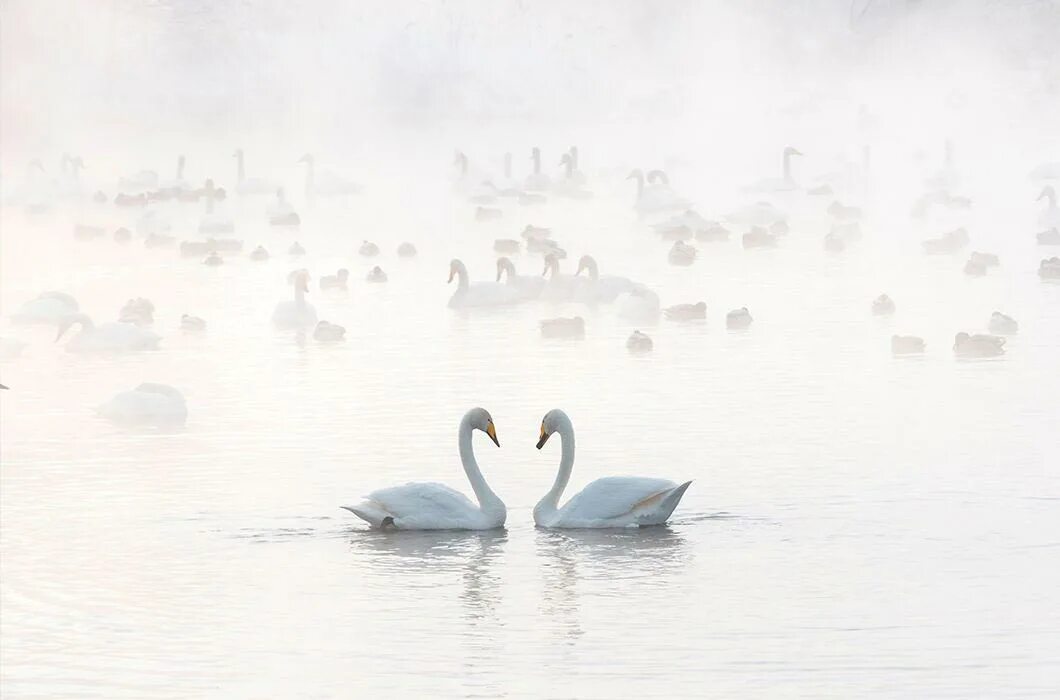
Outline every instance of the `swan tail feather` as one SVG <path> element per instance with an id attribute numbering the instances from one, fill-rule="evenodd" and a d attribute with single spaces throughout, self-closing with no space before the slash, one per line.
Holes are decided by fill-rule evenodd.
<path id="1" fill-rule="evenodd" d="M 657 525 L 664 524 L 669 518 L 679 503 L 688 487 L 691 485 L 692 481 L 690 480 L 670 490 L 663 498 L 656 509 L 642 520 L 640 524 L 645 525 Z"/>
<path id="2" fill-rule="evenodd" d="M 394 518 L 388 514 L 380 510 L 370 503 L 366 502 L 353 506 L 341 506 L 341 508 L 349 511 L 368 523 L 371 527 L 381 529 L 394 524 Z"/>

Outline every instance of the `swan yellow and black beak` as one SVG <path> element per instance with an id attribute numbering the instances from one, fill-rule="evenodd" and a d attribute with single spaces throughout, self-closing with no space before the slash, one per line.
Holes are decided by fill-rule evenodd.
<path id="1" fill-rule="evenodd" d="M 536 445 L 537 449 L 541 449 L 546 443 L 550 437 L 550 433 L 546 432 L 544 425 L 543 423 L 540 430 L 539 440 Z"/>
<path id="2" fill-rule="evenodd" d="M 487 424 L 486 432 L 487 434 L 495 444 L 496 446 L 500 447 L 499 441 L 497 437 L 496 430 L 494 424 L 491 419 Z"/>

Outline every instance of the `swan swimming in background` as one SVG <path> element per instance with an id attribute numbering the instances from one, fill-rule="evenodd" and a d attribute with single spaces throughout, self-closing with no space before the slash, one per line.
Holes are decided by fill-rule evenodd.
<path id="1" fill-rule="evenodd" d="M 496 275 L 496 281 L 500 283 L 503 273 L 507 274 L 506 283 L 518 290 L 525 300 L 537 299 L 540 295 L 546 284 L 545 280 L 539 276 L 527 276 L 517 274 L 514 264 L 508 257 L 499 257 L 496 263 L 497 270 Z"/>
<path id="2" fill-rule="evenodd" d="M 643 285 L 636 284 L 630 292 L 622 296 L 619 305 L 618 316 L 625 321 L 641 324 L 652 324 L 657 321 L 661 313 L 660 300 L 656 293 Z"/>
<path id="3" fill-rule="evenodd" d="M 503 502 L 489 487 L 474 456 L 472 440 L 473 431 L 481 430 L 499 447 L 495 426 L 490 414 L 484 408 L 472 408 L 461 420 L 458 432 L 459 453 L 464 470 L 474 492 L 478 506 L 463 494 L 441 483 L 419 482 L 374 491 L 363 501 L 356 505 L 343 507 L 367 522 L 371 527 L 381 529 L 389 527 L 407 530 L 484 530 L 502 527 L 506 519 L 506 508 Z"/>
<path id="4" fill-rule="evenodd" d="M 591 282 L 584 278 L 561 273 L 559 267 L 559 258 L 553 253 L 547 253 L 544 258 L 544 268 L 541 276 L 548 276 L 547 281 L 541 292 L 541 298 L 547 301 L 554 302 L 576 301 L 587 302 L 593 301 L 589 288 Z"/>
<path id="5" fill-rule="evenodd" d="M 523 295 L 516 287 L 496 282 L 485 282 L 471 283 L 465 264 L 458 259 L 452 259 L 450 265 L 448 282 L 451 283 L 455 277 L 458 282 L 458 287 L 449 300 L 448 304 L 449 308 L 466 308 L 510 305 L 518 303 L 524 299 Z"/>
<path id="6" fill-rule="evenodd" d="M 645 185 L 645 177 L 643 171 L 635 168 L 625 179 L 634 179 L 637 183 L 637 193 L 634 208 L 642 215 L 661 213 L 678 210 L 686 210 L 692 207 L 692 203 L 679 195 L 672 189 L 666 176 L 662 171 L 652 171 L 649 175 L 649 183 Z"/>
<path id="7" fill-rule="evenodd" d="M 1060 227 L 1060 207 L 1058 207 L 1056 191 L 1052 185 L 1046 185 L 1042 190 L 1037 200 L 1047 199 L 1047 205 L 1045 210 L 1041 212 L 1037 220 L 1039 225 L 1046 228 Z"/>
<path id="8" fill-rule="evenodd" d="M 300 217 L 294 209 L 292 205 L 286 200 L 283 188 L 276 189 L 276 198 L 269 208 L 267 213 L 269 224 L 273 226 L 298 226 L 300 223 Z"/>
<path id="9" fill-rule="evenodd" d="M 315 326 L 317 322 L 317 313 L 313 306 L 305 302 L 305 294 L 309 291 L 308 287 L 309 275 L 305 270 L 299 270 L 292 274 L 291 281 L 294 287 L 294 300 L 280 302 L 276 306 L 272 316 L 272 322 L 278 329 L 301 329 Z"/>
<path id="10" fill-rule="evenodd" d="M 800 189 L 792 176 L 791 169 L 791 157 L 804 155 L 795 148 L 788 146 L 783 150 L 782 159 L 782 178 L 766 178 L 748 186 L 744 191 L 755 193 L 785 192 Z"/>
<path id="11" fill-rule="evenodd" d="M 171 427 L 184 425 L 187 417 L 187 408 L 185 399 L 180 391 L 171 386 L 157 383 L 143 383 L 132 390 L 119 393 L 98 408 L 98 414 L 114 423 L 129 426 L 144 426 Z"/>
<path id="12" fill-rule="evenodd" d="M 531 158 L 533 165 L 532 173 L 526 178 L 524 186 L 525 190 L 532 192 L 544 192 L 550 189 L 551 183 L 551 179 L 548 175 L 541 172 L 541 153 L 539 147 L 533 147 L 531 153 Z"/>
<path id="13" fill-rule="evenodd" d="M 237 183 L 235 189 L 238 194 L 243 195 L 258 195 L 271 194 L 277 192 L 278 186 L 274 183 L 262 178 L 247 178 L 245 172 L 245 168 L 244 151 L 240 148 L 235 151 L 233 155 L 237 160 Z"/>
<path id="14" fill-rule="evenodd" d="M 633 281 L 625 277 L 617 276 L 600 276 L 597 263 L 594 257 L 590 255 L 584 255 L 580 258 L 575 277 L 579 277 L 583 270 L 587 270 L 589 277 L 589 283 L 584 290 L 585 295 L 595 301 L 603 303 L 611 303 L 620 295 L 631 291 L 635 285 Z"/>
<path id="15" fill-rule="evenodd" d="M 554 409 L 544 415 L 536 448 L 541 449 L 553 434 L 559 433 L 561 441 L 561 461 L 554 485 L 532 510 L 536 526 L 548 528 L 611 528 L 659 525 L 666 523 L 692 481 L 679 484 L 665 479 L 638 477 L 605 477 L 591 482 L 582 491 L 571 497 L 563 507 L 559 507 L 559 501 L 570 480 L 575 454 L 574 432 L 570 419 L 562 410 Z"/>
<path id="16" fill-rule="evenodd" d="M 161 338 L 154 332 L 130 323 L 110 322 L 96 326 L 85 313 L 75 313 L 66 317 L 59 326 L 56 341 L 57 343 L 74 324 L 81 324 L 81 330 L 64 346 L 67 352 L 83 354 L 92 354 L 119 353 L 158 349 Z"/>
<path id="17" fill-rule="evenodd" d="M 59 326 L 65 319 L 79 311 L 79 305 L 75 298 L 63 292 L 49 291 L 41 294 L 35 299 L 25 302 L 11 317 L 12 323 L 24 325 L 37 324 Z"/>

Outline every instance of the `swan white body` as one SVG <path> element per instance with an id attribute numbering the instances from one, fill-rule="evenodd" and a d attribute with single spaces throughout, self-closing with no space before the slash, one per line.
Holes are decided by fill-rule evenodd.
<path id="1" fill-rule="evenodd" d="M 661 313 L 660 300 L 657 294 L 643 285 L 636 285 L 629 293 L 622 296 L 619 302 L 618 316 L 626 321 L 642 324 L 651 324 L 658 320 Z"/>
<path id="2" fill-rule="evenodd" d="M 783 162 L 782 177 L 778 178 L 769 178 L 761 180 L 745 188 L 746 191 L 757 193 L 784 192 L 800 189 L 792 177 L 790 160 L 792 156 L 802 156 L 801 152 L 791 147 L 786 147 L 783 152 Z"/>
<path id="3" fill-rule="evenodd" d="M 616 298 L 622 294 L 629 293 L 636 285 L 633 281 L 625 277 L 617 276 L 600 276 L 596 260 L 591 255 L 584 255 L 580 260 L 575 276 L 579 276 L 583 269 L 588 271 L 589 277 L 589 283 L 583 285 L 577 290 L 584 300 L 603 303 L 609 303 L 614 302 Z"/>
<path id="4" fill-rule="evenodd" d="M 515 286 L 493 282 L 481 282 L 471 285 L 466 267 L 462 261 L 453 258 L 450 265 L 449 283 L 456 277 L 458 281 L 458 287 L 448 302 L 449 308 L 467 308 L 511 305 L 525 300 L 522 294 Z"/>
<path id="5" fill-rule="evenodd" d="M 613 528 L 658 525 L 665 524 L 692 481 L 679 484 L 666 479 L 641 477 L 607 477 L 595 480 L 560 507 L 559 500 L 570 479 L 575 455 L 574 431 L 569 417 L 562 410 L 554 409 L 544 416 L 537 448 L 541 449 L 553 433 L 559 433 L 561 440 L 561 459 L 554 485 L 533 509 L 534 524 L 547 528 Z"/>
<path id="6" fill-rule="evenodd" d="M 373 528 L 393 527 L 397 529 L 422 530 L 484 530 L 502 527 L 506 519 L 506 507 L 485 481 L 474 455 L 472 439 L 473 430 L 482 430 L 499 446 L 493 421 L 486 409 L 476 408 L 467 412 L 460 423 L 458 434 L 459 453 L 464 470 L 478 502 L 477 506 L 461 492 L 443 484 L 430 482 L 414 483 L 373 491 L 358 505 L 343 507 L 367 522 Z"/>
<path id="7" fill-rule="evenodd" d="M 133 426 L 143 425 L 160 426 L 179 426 L 186 422 L 187 408 L 184 396 L 175 388 L 167 385 L 154 383 L 144 383 L 132 390 L 119 393 L 107 402 L 99 407 L 98 411 L 101 416 L 117 424 Z"/>
<path id="8" fill-rule="evenodd" d="M 497 261 L 497 282 L 501 281 L 502 273 L 507 273 L 506 283 L 519 291 L 524 300 L 533 300 L 539 298 L 546 283 L 543 277 L 519 275 L 510 259 L 506 257 L 500 257 Z"/>
<path id="9" fill-rule="evenodd" d="M 25 302 L 12 317 L 12 322 L 18 324 L 38 324 L 58 326 L 68 317 L 79 312 L 78 302 L 70 295 L 60 292 L 49 291 L 41 294 L 35 299 Z"/>
<path id="10" fill-rule="evenodd" d="M 82 325 L 81 331 L 68 342 L 65 349 L 69 352 L 84 354 L 92 354 L 121 353 L 157 349 L 161 338 L 154 332 L 131 323 L 109 322 L 96 326 L 87 315 L 80 313 L 69 315 L 60 325 L 56 340 L 62 337 L 73 324 Z"/>
<path id="11" fill-rule="evenodd" d="M 305 295 L 308 291 L 308 273 L 300 271 L 292 278 L 295 296 L 294 300 L 281 302 L 275 307 L 272 317 L 273 324 L 279 329 L 303 329 L 317 325 L 317 313 L 313 306 L 305 302 Z"/>
<path id="12" fill-rule="evenodd" d="M 357 184 L 327 170 L 316 171 L 315 158 L 312 154 L 307 154 L 298 162 L 306 164 L 306 171 L 305 190 L 306 196 L 310 198 L 316 196 L 333 197 L 356 194 L 361 191 L 361 187 Z"/>
<path id="13" fill-rule="evenodd" d="M 677 194 L 666 181 L 646 184 L 643 172 L 639 169 L 633 171 L 626 179 L 636 179 L 638 187 L 635 208 L 642 215 L 689 209 L 693 205 L 690 201 Z"/>
<path id="14" fill-rule="evenodd" d="M 559 269 L 559 258 L 553 253 L 548 253 L 544 259 L 545 267 L 542 274 L 549 275 L 540 295 L 542 299 L 552 302 L 565 302 L 569 301 L 592 302 L 593 298 L 590 289 L 592 283 L 588 279 L 561 273 Z"/>

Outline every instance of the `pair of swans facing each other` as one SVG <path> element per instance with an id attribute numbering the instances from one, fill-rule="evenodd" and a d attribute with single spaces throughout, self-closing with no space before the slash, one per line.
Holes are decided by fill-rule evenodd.
<path id="1" fill-rule="evenodd" d="M 575 455 L 574 431 L 569 417 L 561 410 L 555 409 L 545 414 L 536 448 L 541 449 L 554 433 L 561 437 L 561 462 L 553 486 L 533 509 L 535 525 L 548 528 L 609 528 L 659 525 L 664 524 L 678 504 L 691 481 L 680 484 L 664 479 L 637 477 L 606 477 L 593 481 L 561 507 L 559 501 L 570 479 Z M 343 507 L 367 522 L 371 527 L 416 530 L 481 530 L 503 527 L 508 513 L 503 502 L 486 483 L 473 452 L 472 435 L 475 430 L 484 431 L 499 448 L 496 429 L 491 416 L 484 408 L 473 408 L 462 418 L 458 433 L 459 451 L 464 470 L 475 494 L 478 505 L 458 491 L 440 483 L 413 483 L 374 491 L 360 504 Z"/>

